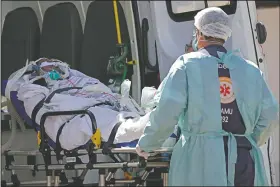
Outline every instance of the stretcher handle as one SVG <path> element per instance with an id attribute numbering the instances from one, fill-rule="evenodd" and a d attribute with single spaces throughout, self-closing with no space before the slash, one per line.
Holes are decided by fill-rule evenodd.
<path id="1" fill-rule="evenodd" d="M 91 111 L 87 110 L 75 110 L 71 111 L 57 111 L 47 112 L 43 114 L 41 119 L 40 121 L 41 139 L 41 146 L 40 146 L 42 150 L 44 150 L 45 142 L 45 129 L 44 125 L 47 117 L 53 116 L 57 116 L 64 115 L 62 116 L 68 115 L 72 115 L 87 114 L 91 120 L 92 124 L 92 133 L 95 134 L 97 130 L 97 126 L 95 117 L 93 113 Z"/>
<path id="2" fill-rule="evenodd" d="M 64 88 L 58 89 L 54 91 L 45 99 L 45 103 L 50 103 L 50 102 L 54 95 L 62 92 L 71 90 L 76 89 L 78 90 L 84 88 L 82 87 L 68 87 Z"/>

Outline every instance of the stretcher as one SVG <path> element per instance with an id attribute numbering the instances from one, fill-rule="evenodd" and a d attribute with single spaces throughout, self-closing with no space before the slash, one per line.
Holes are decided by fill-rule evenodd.
<path id="1" fill-rule="evenodd" d="M 15 151 L 5 150 L 3 154 L 6 160 L 6 165 L 5 169 L 12 171 L 12 176 L 11 178 L 14 186 L 19 186 L 20 182 L 17 177 L 15 170 L 30 170 L 34 172 L 45 170 L 47 178 L 46 184 L 50 187 L 52 183 L 56 186 L 62 184 L 66 184 L 69 182 L 65 174 L 65 170 L 83 170 L 80 176 L 73 178 L 72 183 L 82 185 L 85 176 L 89 169 L 99 169 L 99 185 L 102 186 L 109 184 L 116 184 L 120 183 L 125 184 L 130 183 L 138 185 L 142 185 L 147 178 L 149 173 L 155 168 L 161 168 L 164 174 L 164 184 L 166 184 L 166 175 L 168 171 L 169 161 L 169 154 L 171 149 L 163 149 L 155 151 L 149 159 L 145 160 L 137 156 L 135 149 L 138 139 L 131 142 L 118 144 L 113 144 L 114 136 L 116 132 L 118 125 L 114 127 L 107 142 L 101 142 L 101 134 L 98 130 L 94 114 L 88 110 L 49 112 L 45 113 L 42 117 L 39 125 L 35 124 L 26 113 L 22 102 L 17 99 L 17 93 L 13 92 L 10 96 L 11 100 L 8 100 L 9 111 L 12 111 L 12 118 L 16 116 L 16 121 L 23 122 L 33 127 L 38 135 L 38 141 L 39 151 Z M 88 115 L 92 123 L 93 135 L 90 141 L 86 144 L 73 150 L 64 150 L 59 145 L 59 141 L 57 142 L 52 141 L 46 134 L 44 125 L 47 117 L 61 115 L 77 115 L 80 114 Z M 27 156 L 28 164 L 26 165 L 14 165 L 14 156 Z M 141 168 L 145 171 L 140 176 L 136 177 L 131 176 L 129 170 L 135 168 Z M 114 162 L 98 162 L 96 158 L 101 154 L 106 155 L 111 158 Z M 113 175 L 118 170 L 123 170 L 124 174 L 124 179 L 120 180 L 113 179 Z M 40 154 L 44 157 L 44 164 L 36 164 L 36 160 L 35 156 Z M 86 164 L 80 160 L 81 156 L 87 156 L 89 160 Z M 126 155 L 136 159 L 126 159 L 122 158 L 122 155 Z M 52 157 L 56 157 L 57 164 L 52 163 Z M 5 80 L 2 84 L 2 95 L 5 88 Z"/>

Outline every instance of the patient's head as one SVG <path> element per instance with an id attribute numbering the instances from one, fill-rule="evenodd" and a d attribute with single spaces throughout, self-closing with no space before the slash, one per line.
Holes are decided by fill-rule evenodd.
<path id="1" fill-rule="evenodd" d="M 40 66 L 41 69 L 46 72 L 52 71 L 55 67 L 55 63 L 57 62 L 61 62 L 61 61 L 56 59 L 50 58 L 41 58 L 37 60 L 36 64 L 39 66 Z"/>
<path id="2" fill-rule="evenodd" d="M 51 84 L 52 84 L 59 80 L 62 80 L 69 77 L 69 73 L 70 69 L 68 64 L 60 60 L 51 58 L 47 58 L 43 57 L 35 61 L 36 65 L 33 65 L 35 66 L 31 68 L 34 70 L 34 75 L 37 76 L 43 77 L 48 85 Z M 41 85 L 42 84 L 41 80 L 37 83 Z"/>

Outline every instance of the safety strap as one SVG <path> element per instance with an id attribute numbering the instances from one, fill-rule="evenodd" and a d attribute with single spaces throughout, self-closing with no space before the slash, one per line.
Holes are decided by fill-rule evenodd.
<path id="1" fill-rule="evenodd" d="M 32 112 L 31 117 L 32 122 L 33 126 L 36 126 L 36 117 L 39 111 L 42 107 L 44 103 L 45 99 L 45 97 L 37 103 Z"/>
<path id="2" fill-rule="evenodd" d="M 68 91 L 72 89 L 80 89 L 83 87 L 71 87 L 69 88 L 64 88 L 56 90 L 50 94 L 47 98 L 45 97 L 37 103 L 32 112 L 31 117 L 33 125 L 35 126 L 36 123 L 35 119 L 36 121 L 36 117 L 40 109 L 42 108 L 44 103 L 49 103 L 52 98 L 56 93 L 60 93 L 64 91 Z"/>
<path id="3" fill-rule="evenodd" d="M 110 135 L 107 142 L 104 143 L 102 147 L 103 147 L 102 149 L 102 153 L 105 154 L 109 154 L 111 153 L 111 149 L 114 147 L 113 143 L 115 139 L 116 134 L 118 130 L 118 129 L 122 123 L 123 122 L 118 122 L 113 128 L 111 131 Z M 129 119 L 133 117 L 126 117 L 128 118 L 124 118 L 127 119 Z"/>
<path id="4" fill-rule="evenodd" d="M 59 129 L 56 136 L 56 149 L 55 147 L 56 156 L 57 160 L 60 160 L 62 158 L 60 154 L 61 151 L 63 150 L 60 143 L 59 139 L 61 134 L 64 127 L 69 121 L 68 121 L 62 125 Z M 100 133 L 101 132 L 95 133 L 100 130 L 98 129 L 96 129 L 96 131 L 93 135 L 93 137 L 91 138 L 94 143 L 98 142 L 99 139 L 98 138 L 98 137 L 97 138 L 96 140 L 93 139 L 94 135 L 98 136 L 98 135 L 102 136 L 100 134 Z M 105 103 L 100 103 L 93 106 L 98 106 L 103 104 Z M 83 114 L 80 116 L 82 117 L 85 115 Z M 100 140 L 101 138 L 100 136 Z"/>
<path id="5" fill-rule="evenodd" d="M 122 123 L 123 122 L 118 122 L 114 127 L 112 130 L 108 139 L 108 141 L 103 144 L 103 148 L 102 150 L 103 154 L 109 154 L 111 152 L 111 148 L 113 148 L 113 143 L 118 129 Z"/>
<path id="6" fill-rule="evenodd" d="M 60 93 L 66 91 L 68 91 L 74 89 L 82 89 L 82 87 L 68 87 L 64 88 L 58 89 L 54 91 L 46 98 L 45 103 L 50 103 L 51 100 L 55 94 Z"/>
<path id="7" fill-rule="evenodd" d="M 45 97 L 37 103 L 33 110 L 31 115 L 32 125 L 35 127 L 37 126 L 36 122 L 36 118 L 37 114 L 42 107 L 43 106 Z M 34 128 L 34 129 L 37 134 L 37 145 L 40 146 L 41 141 L 41 137 L 40 130 L 37 132 L 36 128 Z"/>

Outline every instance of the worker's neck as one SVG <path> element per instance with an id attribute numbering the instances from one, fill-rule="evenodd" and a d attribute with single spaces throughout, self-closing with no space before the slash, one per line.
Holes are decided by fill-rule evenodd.
<path id="1" fill-rule="evenodd" d="M 223 46 L 223 43 L 216 41 L 213 41 L 209 42 L 202 42 L 197 46 L 200 48 L 204 48 L 212 45 L 216 45 Z"/>

